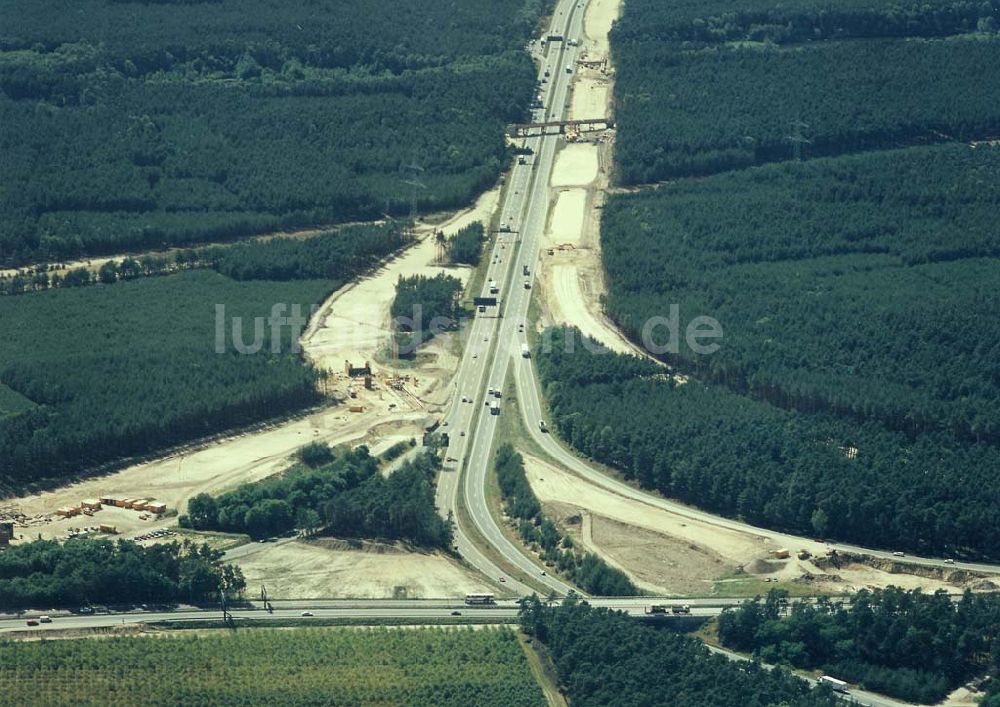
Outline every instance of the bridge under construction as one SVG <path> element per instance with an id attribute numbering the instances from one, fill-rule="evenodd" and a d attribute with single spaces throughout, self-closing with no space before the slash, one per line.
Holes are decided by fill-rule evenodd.
<path id="1" fill-rule="evenodd" d="M 561 120 L 511 125 L 506 132 L 512 137 L 530 137 L 554 134 L 566 134 L 567 131 L 580 133 L 587 132 L 595 132 L 613 128 L 615 123 L 612 118 L 603 117 L 589 119 Z"/>

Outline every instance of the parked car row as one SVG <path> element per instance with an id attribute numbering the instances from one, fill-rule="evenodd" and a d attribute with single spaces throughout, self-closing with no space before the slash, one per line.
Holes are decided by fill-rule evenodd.
<path id="1" fill-rule="evenodd" d="M 141 541 L 175 535 L 174 531 L 167 529 L 157 529 L 140 535 L 135 537 L 135 541 Z"/>

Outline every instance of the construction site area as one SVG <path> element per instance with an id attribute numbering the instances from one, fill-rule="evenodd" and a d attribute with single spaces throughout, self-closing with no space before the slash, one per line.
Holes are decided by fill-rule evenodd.
<path id="1" fill-rule="evenodd" d="M 864 556 L 778 545 L 765 534 L 758 535 L 732 530 L 711 522 L 694 520 L 591 484 L 554 464 L 525 453 L 525 466 L 528 480 L 546 515 L 563 527 L 576 545 L 601 556 L 611 565 L 625 572 L 640 589 L 655 595 L 700 596 L 751 596 L 773 587 L 804 595 L 849 593 L 864 588 L 882 588 L 892 585 L 908 589 L 959 591 L 996 591 L 996 578 L 958 569 L 921 568 L 902 561 L 883 561 Z"/>

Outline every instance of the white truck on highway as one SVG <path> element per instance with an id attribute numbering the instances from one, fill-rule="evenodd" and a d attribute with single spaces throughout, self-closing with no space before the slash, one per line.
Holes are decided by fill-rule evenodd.
<path id="1" fill-rule="evenodd" d="M 846 694 L 848 691 L 848 685 L 846 682 L 830 676 L 824 675 L 816 679 L 817 684 L 823 685 L 824 684 L 830 686 L 833 691 Z"/>
<path id="2" fill-rule="evenodd" d="M 521 343 L 521 354 L 523 358 L 530 358 L 531 355 L 529 347 L 526 343 Z"/>
<path id="3" fill-rule="evenodd" d="M 500 403 L 495 401 L 490 405 L 490 411 L 491 415 L 500 415 Z"/>

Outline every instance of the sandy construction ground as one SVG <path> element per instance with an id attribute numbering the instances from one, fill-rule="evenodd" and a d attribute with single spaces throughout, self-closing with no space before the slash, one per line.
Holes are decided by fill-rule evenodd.
<path id="1" fill-rule="evenodd" d="M 287 468 L 292 454 L 300 447 L 317 439 L 332 444 L 364 444 L 381 451 L 395 442 L 413 437 L 419 440 L 436 409 L 446 401 L 448 381 L 459 361 L 447 336 L 432 343 L 406 370 L 380 369 L 373 359 L 388 335 L 389 309 L 397 277 L 419 273 L 432 275 L 445 270 L 465 281 L 472 270 L 465 268 L 444 268 L 434 265 L 436 250 L 431 227 L 426 227 L 423 239 L 363 282 L 347 285 L 329 298 L 303 335 L 303 351 L 319 365 L 335 371 L 327 391 L 346 404 L 320 410 L 295 420 L 210 441 L 114 472 L 22 498 L 0 500 L 0 506 L 21 512 L 31 520 L 14 531 L 24 539 L 65 537 L 69 529 L 113 524 L 124 537 L 175 524 L 173 517 L 143 519 L 133 510 L 104 508 L 90 517 L 82 515 L 67 519 L 53 515 L 58 508 L 109 495 L 156 500 L 167 504 L 169 511 L 185 512 L 188 499 L 201 492 L 218 493 L 244 483 L 259 480 Z M 482 196 L 474 207 L 454 216 L 435 227 L 449 234 L 475 220 L 489 220 L 498 199 L 497 189 Z M 362 380 L 350 380 L 343 371 L 345 358 L 357 366 L 371 360 L 374 374 L 372 390 L 365 390 Z"/>
<path id="2" fill-rule="evenodd" d="M 558 152 L 550 180 L 550 187 L 586 186 L 590 184 L 598 177 L 599 165 L 598 153 L 590 143 L 574 143 L 566 145 Z"/>
<path id="3" fill-rule="evenodd" d="M 390 340 L 390 308 L 395 295 L 395 286 L 400 277 L 449 275 L 467 283 L 473 271 L 470 267 L 443 265 L 438 262 L 441 254 L 434 237 L 435 229 L 449 236 L 477 220 L 487 224 L 498 204 L 500 190 L 494 189 L 480 197 L 474 206 L 435 226 L 419 227 L 420 241 L 386 263 L 372 276 L 346 286 L 330 297 L 310 323 L 302 338 L 303 351 L 316 366 L 334 372 L 334 388 L 351 403 L 380 410 L 382 418 L 390 418 L 402 411 L 419 411 L 438 412 L 448 401 L 448 383 L 457 368 L 459 360 L 452 334 L 440 337 L 423 347 L 415 360 L 401 365 L 375 364 L 377 358 L 385 360 Z M 365 390 L 359 381 L 350 381 L 345 374 L 345 360 L 359 367 L 366 361 L 372 364 L 375 381 L 375 390 Z"/>
<path id="4" fill-rule="evenodd" d="M 266 586 L 270 597 L 279 599 L 357 598 L 457 598 L 469 593 L 489 592 L 493 590 L 451 559 L 438 553 L 408 552 L 391 547 L 369 544 L 353 549 L 346 543 L 330 539 L 318 539 L 311 541 L 299 541 L 276 546 L 263 544 L 260 551 L 241 557 L 237 562 L 244 573 L 249 587 Z"/>
<path id="5" fill-rule="evenodd" d="M 774 559 L 769 551 L 776 550 L 763 536 L 734 531 L 711 524 L 692 520 L 600 488 L 554 465 L 525 454 L 526 473 L 532 488 L 547 510 L 586 548 L 598 553 L 613 565 L 626 572 L 639 587 L 658 593 L 703 596 L 711 593 L 717 582 L 740 582 L 767 578 L 794 583 L 820 592 L 839 593 L 892 585 L 908 589 L 920 588 L 926 591 L 941 589 L 953 591 L 977 584 L 976 580 L 951 582 L 938 578 L 884 571 L 857 562 L 834 568 L 817 566 L 811 559 L 800 560 L 795 557 L 783 560 Z"/>
<path id="6" fill-rule="evenodd" d="M 615 20 L 619 17 L 621 6 L 621 0 L 590 0 L 585 17 L 584 31 L 586 36 L 585 48 L 590 54 L 607 56 L 609 48 L 609 33 Z"/>
<path id="7" fill-rule="evenodd" d="M 550 244 L 556 245 L 568 243 L 576 247 L 582 246 L 583 227 L 586 214 L 588 193 L 586 189 L 575 188 L 561 190 L 558 194 L 550 220 L 550 226 L 546 236 L 546 241 Z"/>
<path id="8" fill-rule="evenodd" d="M 577 327 L 583 335 L 591 337 L 603 343 L 607 348 L 618 353 L 633 353 L 635 348 L 620 336 L 613 335 L 610 323 L 602 316 L 595 313 L 587 303 L 597 301 L 598 294 L 593 291 L 594 280 L 590 278 L 584 279 L 578 266 L 572 263 L 564 262 L 551 267 L 544 289 L 549 307 L 547 312 L 552 321 L 558 323 L 569 323 Z"/>
<path id="9" fill-rule="evenodd" d="M 767 556 L 768 549 L 764 538 L 746 535 L 712 525 L 704 524 L 674 515 L 662 509 L 620 496 L 590 483 L 573 474 L 535 457 L 525 456 L 526 473 L 532 488 L 541 502 L 568 505 L 630 526 L 668 535 L 681 541 L 708 548 L 732 566 Z"/>
<path id="10" fill-rule="evenodd" d="M 571 324 L 614 351 L 622 353 L 637 353 L 636 347 L 625 339 L 601 310 L 600 299 L 605 290 L 599 244 L 599 206 L 604 200 L 603 190 L 607 180 L 601 165 L 611 154 L 603 146 L 587 143 L 568 144 L 558 155 L 553 180 L 555 202 L 542 243 L 541 275 L 538 284 L 545 324 Z M 583 185 L 570 188 L 554 186 L 557 177 L 560 185 Z"/>
<path id="11" fill-rule="evenodd" d="M 609 96 L 609 83 L 607 79 L 603 78 L 582 77 L 574 86 L 569 109 L 570 119 L 591 119 L 605 116 L 608 108 Z"/>
<path id="12" fill-rule="evenodd" d="M 30 541 L 40 534 L 45 538 L 64 537 L 68 529 L 105 524 L 113 525 L 126 537 L 146 530 L 176 524 L 175 518 L 141 520 L 140 513 L 129 509 L 103 508 L 91 517 L 81 515 L 67 519 L 51 516 L 59 507 L 78 504 L 83 500 L 109 495 L 156 500 L 166 503 L 169 510 L 185 511 L 188 499 L 201 492 L 218 493 L 244 483 L 259 480 L 287 468 L 290 456 L 300 447 L 314 440 L 322 440 L 334 444 L 372 442 L 386 434 L 402 438 L 421 434 L 424 424 L 424 415 L 411 413 L 402 419 L 380 425 L 372 414 L 352 416 L 342 407 L 326 410 L 264 430 L 246 433 L 161 459 L 131 466 L 117 472 L 85 480 L 53 490 L 17 499 L 7 499 L 2 505 L 16 505 L 27 517 L 44 516 L 39 521 L 25 527 L 18 525 L 15 532 Z"/>
<path id="13" fill-rule="evenodd" d="M 333 371 L 343 370 L 345 359 L 358 366 L 365 360 L 374 361 L 376 354 L 387 348 L 390 334 L 389 315 L 397 281 L 401 278 L 419 275 L 431 277 L 444 273 L 466 282 L 471 272 L 469 267 L 443 267 L 435 264 L 437 245 L 432 235 L 426 234 L 417 244 L 389 262 L 374 275 L 341 289 L 327 301 L 317 316 L 316 326 L 310 327 L 303 340 L 303 348 L 308 358 L 321 367 Z"/>

